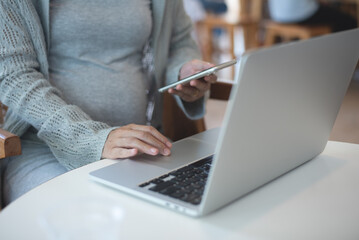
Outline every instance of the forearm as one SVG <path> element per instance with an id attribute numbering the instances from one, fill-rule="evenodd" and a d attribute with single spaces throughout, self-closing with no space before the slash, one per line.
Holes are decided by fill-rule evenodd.
<path id="1" fill-rule="evenodd" d="M 10 109 L 37 129 L 39 138 L 46 142 L 49 146 L 58 160 L 68 168 L 75 168 L 100 159 L 104 143 L 111 128 L 106 124 L 94 121 L 80 109 L 75 106 L 66 104 L 61 98 L 59 92 L 49 84 L 47 80 L 42 77 L 41 73 L 32 70 L 15 72 L 1 79 L 0 88 L 0 101 L 7 105 Z"/>

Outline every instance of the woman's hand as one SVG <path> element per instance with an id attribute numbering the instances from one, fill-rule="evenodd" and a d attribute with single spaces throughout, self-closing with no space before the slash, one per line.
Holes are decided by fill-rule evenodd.
<path id="1" fill-rule="evenodd" d="M 190 84 L 180 84 L 176 86 L 176 88 L 168 90 L 168 93 L 178 95 L 183 100 L 187 102 L 191 102 L 195 101 L 204 96 L 205 92 L 209 90 L 211 84 L 217 82 L 217 76 L 213 74 L 210 75 L 203 78 L 193 80 L 188 83 Z M 180 71 L 179 77 L 182 79 L 189 76 L 209 68 L 215 66 L 213 64 L 196 59 L 186 63 L 183 65 Z"/>
<path id="2" fill-rule="evenodd" d="M 128 158 L 136 155 L 140 153 L 145 153 L 151 155 L 156 155 L 161 154 L 167 156 L 171 154 L 170 149 L 172 145 L 168 139 L 152 126 L 138 125 L 134 124 L 130 124 L 125 126 L 118 128 L 110 132 L 104 146 L 102 154 L 102 158 L 114 159 L 123 158 Z"/>

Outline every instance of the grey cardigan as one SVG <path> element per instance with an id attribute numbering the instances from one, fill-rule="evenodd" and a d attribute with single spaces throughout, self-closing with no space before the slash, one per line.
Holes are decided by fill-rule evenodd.
<path id="1" fill-rule="evenodd" d="M 93 121 L 89 116 L 76 106 L 67 104 L 62 100 L 60 91 L 49 84 L 48 77 L 48 64 L 47 55 L 49 47 L 49 0 L 9 0 L 0 2 L 0 30 L 2 37 L 0 41 L 0 101 L 9 107 L 3 128 L 21 136 L 31 125 L 38 130 L 38 137 L 48 145 L 55 156 L 66 168 L 72 169 L 101 159 L 103 146 L 110 131 L 115 128 L 100 122 Z M 195 43 L 190 37 L 191 23 L 182 6 L 182 1 L 174 0 L 152 0 L 153 20 L 153 43 L 155 74 L 158 87 L 178 80 L 179 69 L 186 62 L 200 56 Z M 194 119 L 204 116 L 204 100 L 202 99 L 190 104 L 183 102 L 176 96 L 177 104 L 183 109 L 187 116 Z M 154 118 L 154 123 L 160 124 L 162 113 L 162 96 L 158 94 Z"/>

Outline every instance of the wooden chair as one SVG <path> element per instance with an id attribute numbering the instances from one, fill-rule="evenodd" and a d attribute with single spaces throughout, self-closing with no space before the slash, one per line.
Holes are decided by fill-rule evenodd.
<path id="1" fill-rule="evenodd" d="M 205 46 L 201 46 L 204 60 L 206 61 L 213 62 L 212 56 L 214 52 L 213 45 L 213 30 L 217 28 L 224 29 L 229 36 L 229 52 L 232 59 L 236 58 L 235 53 L 235 30 L 240 27 L 243 32 L 244 43 L 245 51 L 259 46 L 257 34 L 261 20 L 262 12 L 262 6 L 263 0 L 239 0 L 239 12 L 237 21 L 233 22 L 228 21 L 225 17 L 208 14 L 205 20 L 201 21 L 200 25 L 202 40 L 199 41 Z M 222 100 L 228 100 L 231 89 L 231 84 L 218 82 L 211 86 L 211 91 L 210 98 Z M 234 78 L 234 67 L 232 67 L 232 78 Z"/>
<path id="2" fill-rule="evenodd" d="M 17 136 L 11 133 L 0 128 L 0 159 L 1 159 L 12 156 L 20 155 L 21 153 L 21 147 L 20 138 Z"/>
<path id="3" fill-rule="evenodd" d="M 230 92 L 231 94 L 232 84 L 225 82 L 217 82 L 211 86 L 210 97 L 211 99 L 224 100 L 229 100 Z"/>
<path id="4" fill-rule="evenodd" d="M 230 52 L 232 59 L 235 58 L 234 47 L 235 46 L 234 35 L 235 30 L 237 27 L 241 27 L 243 31 L 244 43 L 246 50 L 258 46 L 257 36 L 256 36 L 260 21 L 261 16 L 262 0 L 239 0 L 239 6 L 240 10 L 238 20 L 233 22 L 228 21 L 225 17 L 209 14 L 207 16 L 201 23 L 201 27 L 204 31 L 206 41 L 204 41 L 204 46 L 203 57 L 205 61 L 212 62 L 213 48 L 213 30 L 217 28 L 224 29 L 229 34 L 230 46 Z"/>
<path id="5" fill-rule="evenodd" d="M 172 141 L 176 141 L 189 136 L 202 132 L 206 130 L 205 123 L 203 118 L 198 120 L 192 120 L 188 119 L 182 111 L 177 105 L 175 100 L 169 93 L 165 92 L 164 95 L 163 118 L 163 125 L 164 135 L 171 139 Z"/>
<path id="6" fill-rule="evenodd" d="M 270 46 L 276 43 L 276 39 L 279 37 L 283 42 L 287 42 L 295 39 L 302 40 L 311 38 L 319 35 L 330 34 L 331 30 L 330 26 L 326 25 L 317 25 L 313 26 L 313 25 L 289 24 L 284 24 L 275 22 L 270 20 L 265 23 L 266 36 L 265 39 L 265 46 Z"/>
<path id="7" fill-rule="evenodd" d="M 11 133 L 0 128 L 0 159 L 1 159 L 12 156 L 20 155 L 21 153 L 21 147 L 20 138 L 17 136 Z M 0 127 L 3 122 L 5 110 L 4 111 L 5 107 L 0 101 Z"/>
<path id="8" fill-rule="evenodd" d="M 359 0 L 335 0 L 337 1 L 331 0 L 319 0 L 320 3 L 328 5 L 333 5 L 334 7 L 339 9 L 339 10 L 352 16 L 357 19 L 357 25 L 359 28 Z"/>

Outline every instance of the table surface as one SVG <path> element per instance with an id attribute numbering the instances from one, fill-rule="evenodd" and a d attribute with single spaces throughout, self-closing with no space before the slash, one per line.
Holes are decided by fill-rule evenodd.
<path id="1" fill-rule="evenodd" d="M 124 210 L 124 215 L 120 228 L 120 239 L 277 239 L 359 239 L 359 145 L 353 144 L 329 141 L 323 153 L 314 159 L 227 206 L 207 216 L 200 218 L 191 218 L 103 186 L 91 181 L 88 176 L 88 172 L 117 162 L 113 160 L 103 160 L 69 172 L 50 181 L 32 190 L 11 204 L 0 212 L 0 239 L 46 239 L 47 235 L 39 224 L 39 220 L 46 209 L 52 208 L 66 202 L 99 197 L 116 202 Z"/>

